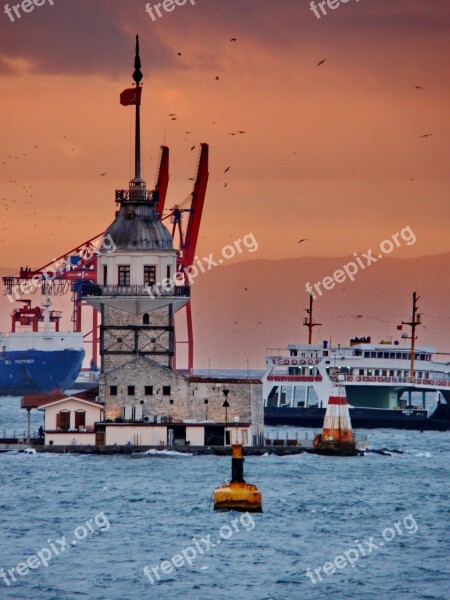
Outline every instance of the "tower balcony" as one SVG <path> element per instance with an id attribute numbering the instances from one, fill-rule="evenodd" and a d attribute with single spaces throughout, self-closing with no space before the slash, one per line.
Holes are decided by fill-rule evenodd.
<path id="1" fill-rule="evenodd" d="M 116 190 L 115 193 L 115 201 L 118 205 L 128 201 L 133 202 L 139 202 L 146 201 L 156 205 L 159 199 L 158 194 L 155 190 L 146 190 L 145 187 L 135 187 L 135 188 Z"/>
<path id="2" fill-rule="evenodd" d="M 190 286 L 186 285 L 178 286 L 173 284 L 169 286 L 164 286 L 160 284 L 148 285 L 131 285 L 127 286 L 117 285 L 99 285 L 88 282 L 83 282 L 81 292 L 84 300 L 89 304 L 100 310 L 101 305 L 107 305 L 134 314 L 142 314 L 171 304 L 175 313 L 190 300 Z"/>

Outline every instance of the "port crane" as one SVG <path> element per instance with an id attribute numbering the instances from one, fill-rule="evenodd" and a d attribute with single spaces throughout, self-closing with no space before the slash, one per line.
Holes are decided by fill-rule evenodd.
<path id="1" fill-rule="evenodd" d="M 73 308 L 72 315 L 73 331 L 82 332 L 82 307 L 87 306 L 83 301 L 81 290 L 83 282 L 97 283 L 97 255 L 104 232 L 93 237 L 37 269 L 26 267 L 20 268 L 19 275 L 3 276 L 3 292 L 12 301 L 22 301 L 26 305 L 13 311 L 13 330 L 16 323 L 30 323 L 30 317 L 35 316 L 29 300 L 20 300 L 24 294 L 34 294 L 39 287 L 44 295 L 61 296 L 71 292 Z M 179 247 L 177 255 L 177 270 L 186 281 L 186 270 L 194 261 L 209 174 L 208 170 L 209 148 L 207 144 L 202 143 L 193 190 L 185 200 L 169 210 L 169 214 L 164 215 L 169 180 L 169 148 L 161 145 L 161 157 L 153 196 L 157 199 L 156 210 L 161 220 L 173 219 L 172 238 L 178 233 L 179 239 Z M 187 344 L 188 348 L 187 368 L 190 373 L 193 369 L 194 347 L 191 304 L 189 300 L 184 309 L 186 322 L 187 340 L 176 340 L 176 347 L 181 344 Z M 98 312 L 93 308 L 92 319 L 92 329 L 84 335 L 85 341 L 92 344 L 92 358 L 91 367 L 97 368 L 98 360 Z M 188 214 L 187 224 L 184 228 L 183 213 Z M 176 367 L 176 352 L 173 366 Z"/>

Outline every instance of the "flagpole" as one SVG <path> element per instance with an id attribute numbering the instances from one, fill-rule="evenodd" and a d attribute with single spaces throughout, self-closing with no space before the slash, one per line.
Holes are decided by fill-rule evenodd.
<path id="1" fill-rule="evenodd" d="M 135 179 L 137 180 L 141 179 L 141 154 L 140 131 L 140 100 L 136 104 L 136 112 L 135 135 Z M 139 51 L 139 36 L 136 34 L 136 53 L 134 66 L 135 70 L 133 74 L 133 78 L 135 82 L 137 96 L 139 99 L 139 92 L 140 82 L 143 77 L 141 70 L 141 65 Z"/>

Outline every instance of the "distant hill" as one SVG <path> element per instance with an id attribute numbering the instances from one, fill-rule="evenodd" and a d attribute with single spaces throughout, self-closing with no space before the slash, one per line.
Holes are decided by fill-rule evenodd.
<path id="1" fill-rule="evenodd" d="M 192 300 L 195 341 L 195 364 L 197 368 L 208 368 L 208 358 L 212 368 L 246 368 L 249 358 L 249 368 L 263 368 L 266 349 L 282 347 L 289 343 L 307 341 L 307 330 L 302 325 L 308 300 L 305 282 L 314 283 L 333 273 L 353 258 L 306 258 L 279 260 L 252 260 L 226 263 L 198 276 L 192 287 Z M 386 257 L 357 274 L 354 282 L 347 281 L 324 293 L 314 304 L 314 319 L 323 325 L 314 329 L 314 341 L 318 343 L 331 337 L 333 343 L 347 343 L 353 336 L 371 336 L 374 342 L 390 336 L 402 342 L 396 327 L 403 320 L 409 320 L 411 309 L 411 295 L 414 290 L 421 296 L 418 304 L 423 315 L 423 326 L 418 329 L 419 344 L 433 346 L 442 352 L 450 352 L 450 326 L 449 293 L 450 253 L 411 259 L 398 259 Z M 0 326 L 3 331 L 9 328 L 9 315 L 12 305 L 2 296 L 0 302 Z M 70 329 L 70 303 L 66 301 L 65 327 Z M 183 323 L 178 322 L 177 340 L 184 340 Z M 13 270 L 0 267 L 0 276 Z M 33 301 L 40 302 L 42 297 L 36 293 Z M 61 300 L 54 302 L 61 307 Z"/>
<path id="2" fill-rule="evenodd" d="M 197 278 L 192 288 L 194 323 L 196 342 L 195 354 L 198 362 L 207 367 L 209 357 L 213 368 L 234 366 L 245 368 L 248 356 L 251 368 L 260 368 L 264 363 L 264 355 L 267 347 L 282 347 L 289 343 L 307 342 L 307 329 L 302 325 L 309 299 L 305 291 L 305 282 L 314 283 L 333 273 L 351 259 L 351 258 L 303 258 L 280 261 L 258 260 L 222 265 Z M 355 282 L 347 281 L 324 293 L 314 304 L 314 319 L 324 325 L 314 328 L 314 342 L 332 338 L 333 343 L 348 343 L 350 337 L 370 335 L 375 342 L 389 335 L 400 340 L 396 327 L 403 320 L 409 320 L 412 307 L 412 292 L 416 291 L 421 297 L 418 304 L 423 314 L 423 326 L 418 329 L 419 343 L 434 346 L 441 351 L 450 353 L 450 326 L 449 293 L 450 253 L 410 259 L 385 258 L 356 275 Z"/>

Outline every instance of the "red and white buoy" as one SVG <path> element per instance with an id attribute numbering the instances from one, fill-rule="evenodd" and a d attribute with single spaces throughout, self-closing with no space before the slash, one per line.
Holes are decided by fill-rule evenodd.
<path id="1" fill-rule="evenodd" d="M 343 386 L 339 386 L 333 389 L 332 394 L 329 398 L 326 412 L 324 420 L 323 433 L 317 434 L 314 441 L 314 445 L 319 453 L 347 455 L 352 455 L 357 454 L 356 446 L 351 423 L 348 404 Z"/>

